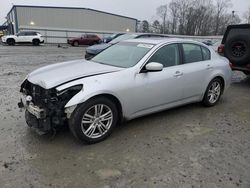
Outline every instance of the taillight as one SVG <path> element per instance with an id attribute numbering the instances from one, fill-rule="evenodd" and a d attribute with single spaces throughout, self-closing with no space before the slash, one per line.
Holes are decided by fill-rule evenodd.
<path id="1" fill-rule="evenodd" d="M 221 55 L 225 54 L 224 53 L 224 45 L 222 43 L 218 48 L 217 52 Z"/>
<path id="2" fill-rule="evenodd" d="M 230 62 L 229 61 L 229 65 L 232 69 L 233 68 L 233 64 Z"/>

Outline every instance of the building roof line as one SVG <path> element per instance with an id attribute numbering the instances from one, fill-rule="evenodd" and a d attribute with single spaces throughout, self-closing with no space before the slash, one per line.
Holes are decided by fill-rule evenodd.
<path id="1" fill-rule="evenodd" d="M 65 7 L 49 6 L 41 6 L 25 5 L 13 5 L 13 6 L 10 11 L 9 11 L 7 15 L 9 15 L 12 10 L 16 7 L 20 7 L 35 8 L 48 8 L 63 9 L 72 9 L 87 10 L 93 11 L 97 12 L 111 15 L 120 17 L 134 20 L 138 21 L 136 20 L 138 19 L 134 18 L 125 16 L 117 14 L 115 14 L 103 11 L 93 9 L 89 8 L 77 7 Z"/>

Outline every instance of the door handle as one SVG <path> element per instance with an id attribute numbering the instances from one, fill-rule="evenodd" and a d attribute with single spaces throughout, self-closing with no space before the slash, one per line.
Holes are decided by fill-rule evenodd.
<path id="1" fill-rule="evenodd" d="M 208 70 L 212 70 L 213 68 L 209 63 L 206 68 Z"/>
<path id="2" fill-rule="evenodd" d="M 179 77 L 183 75 L 183 73 L 179 71 L 176 71 L 174 75 L 174 77 Z"/>

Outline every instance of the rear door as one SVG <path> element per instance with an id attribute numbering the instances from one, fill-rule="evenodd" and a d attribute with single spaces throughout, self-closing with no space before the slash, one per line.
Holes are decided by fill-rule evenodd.
<path id="1" fill-rule="evenodd" d="M 26 32 L 25 35 L 25 42 L 32 42 L 35 37 L 36 39 L 37 33 L 35 32 Z"/>
<path id="2" fill-rule="evenodd" d="M 182 98 L 185 99 L 196 97 L 199 97 L 204 91 L 203 92 L 204 85 L 207 79 L 207 78 L 213 69 L 213 67 L 210 59 L 211 57 L 210 50 L 207 48 L 196 44 L 190 43 L 183 43 L 185 44 L 181 44 L 182 48 L 183 65 L 180 66 L 181 72 L 183 73 L 182 80 L 183 95 Z"/>
<path id="3" fill-rule="evenodd" d="M 87 44 L 91 45 L 95 44 L 97 41 L 97 36 L 93 35 L 88 35 L 88 39 L 89 41 L 88 40 L 89 43 Z"/>

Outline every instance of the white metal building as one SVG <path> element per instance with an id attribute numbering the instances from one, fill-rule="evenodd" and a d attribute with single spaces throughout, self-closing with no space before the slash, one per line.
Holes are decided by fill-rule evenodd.
<path id="1" fill-rule="evenodd" d="M 45 38 L 45 42 L 50 43 L 66 43 L 67 38 L 74 37 L 78 36 L 84 33 L 90 33 L 97 34 L 101 37 L 108 34 L 119 32 L 124 32 L 128 31 L 132 32 L 136 32 L 137 24 L 137 20 L 129 17 L 118 15 L 96 10 L 84 8 L 58 7 L 34 6 L 14 5 L 7 15 L 7 22 L 5 22 L 9 29 L 9 33 L 15 34 L 21 30 L 28 30 L 39 31 Z"/>

